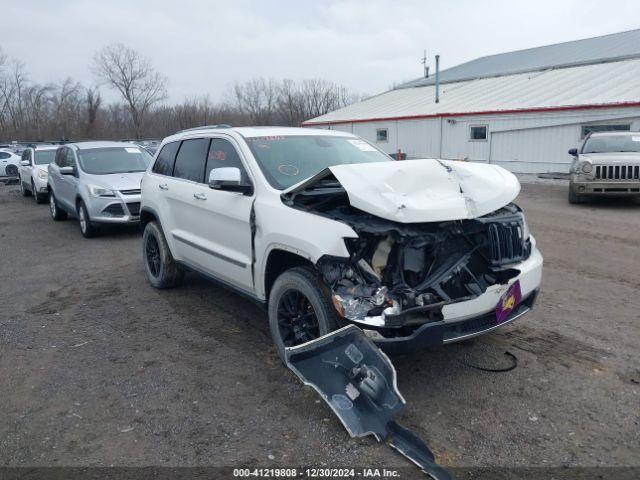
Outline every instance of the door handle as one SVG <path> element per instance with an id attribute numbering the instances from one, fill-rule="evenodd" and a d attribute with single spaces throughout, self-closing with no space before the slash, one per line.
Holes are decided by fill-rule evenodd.
<path id="1" fill-rule="evenodd" d="M 166 184 L 159 184 L 158 187 L 162 190 L 168 190 L 168 185 Z"/>
<path id="2" fill-rule="evenodd" d="M 195 199 L 202 200 L 206 200 L 207 197 L 206 196 L 204 193 L 194 193 L 193 195 Z"/>

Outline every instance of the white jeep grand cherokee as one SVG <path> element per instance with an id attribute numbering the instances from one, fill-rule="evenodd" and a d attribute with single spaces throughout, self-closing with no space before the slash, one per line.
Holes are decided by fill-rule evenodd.
<path id="1" fill-rule="evenodd" d="M 519 207 L 512 203 L 521 189 L 515 176 L 498 166 L 431 159 L 396 161 L 358 137 L 348 133 L 304 128 L 264 127 L 231 128 L 225 125 L 192 129 L 165 138 L 142 182 L 143 257 L 146 276 L 155 288 L 177 286 L 187 269 L 196 271 L 260 302 L 267 308 L 272 336 L 281 357 L 286 347 L 304 343 L 350 323 L 356 324 L 383 349 L 390 353 L 405 352 L 426 346 L 454 342 L 493 330 L 520 317 L 531 309 L 540 286 L 543 261 Z"/>

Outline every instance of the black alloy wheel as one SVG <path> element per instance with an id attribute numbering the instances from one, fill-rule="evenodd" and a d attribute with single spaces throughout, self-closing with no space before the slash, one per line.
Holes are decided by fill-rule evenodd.
<path id="1" fill-rule="evenodd" d="M 285 292 L 280 298 L 277 309 L 277 317 L 280 336 L 285 346 L 288 347 L 301 344 L 319 337 L 320 333 L 319 325 L 317 316 L 308 298 L 302 292 L 292 289 Z"/>

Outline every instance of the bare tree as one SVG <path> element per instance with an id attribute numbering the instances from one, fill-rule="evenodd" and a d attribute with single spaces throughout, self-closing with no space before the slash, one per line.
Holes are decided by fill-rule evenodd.
<path id="1" fill-rule="evenodd" d="M 67 78 L 53 88 L 51 95 L 53 110 L 54 121 L 59 130 L 54 135 L 61 139 L 69 139 L 73 132 L 77 131 L 80 122 L 82 105 L 81 96 L 82 86 L 79 82 L 74 82 L 71 78 Z"/>
<path id="2" fill-rule="evenodd" d="M 266 125 L 273 124 L 274 118 L 276 112 L 279 94 L 279 87 L 276 81 L 262 78 L 255 78 L 242 84 L 236 83 L 233 88 L 236 106 L 240 112 L 248 116 L 252 124 L 257 125 Z"/>
<path id="3" fill-rule="evenodd" d="M 25 91 L 28 86 L 28 78 L 22 62 L 14 59 L 9 62 L 8 69 L 4 71 L 0 83 L 0 100 L 2 103 L 1 115 L 7 119 L 7 128 L 17 132 L 23 130 L 28 126 L 25 117 Z"/>
<path id="4" fill-rule="evenodd" d="M 93 67 L 94 73 L 103 81 L 115 89 L 121 94 L 127 105 L 134 126 L 136 139 L 141 137 L 145 120 L 152 106 L 167 98 L 166 85 L 168 79 L 154 70 L 149 59 L 143 57 L 136 51 L 118 42 L 104 47 L 94 56 Z"/>
<path id="5" fill-rule="evenodd" d="M 101 104 L 101 97 L 97 87 L 86 88 L 85 96 L 86 114 L 87 112 L 85 133 L 88 138 L 90 138 L 94 136 L 96 132 L 96 126 L 98 114 Z"/>
<path id="6" fill-rule="evenodd" d="M 10 59 L 0 50 L 0 139 L 29 141 L 34 140 L 101 138 L 122 139 L 135 137 L 140 138 L 142 133 L 157 138 L 163 137 L 179 130 L 201 125 L 224 123 L 235 125 L 283 125 L 298 126 L 305 120 L 345 106 L 359 98 L 342 87 L 322 79 L 311 79 L 300 81 L 257 78 L 233 85 L 224 102 L 214 102 L 207 95 L 194 97 L 176 105 L 159 105 L 166 96 L 166 80 L 152 69 L 148 61 L 129 48 L 117 44 L 106 47 L 95 56 L 93 68 L 101 78 L 120 93 L 124 101 L 104 105 L 97 86 L 87 88 L 70 78 L 54 83 L 41 84 L 30 81 L 22 62 Z"/>

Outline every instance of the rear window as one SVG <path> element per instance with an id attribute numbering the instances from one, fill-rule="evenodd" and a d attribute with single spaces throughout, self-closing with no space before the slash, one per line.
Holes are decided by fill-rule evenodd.
<path id="1" fill-rule="evenodd" d="M 152 170 L 153 173 L 169 176 L 173 175 L 173 171 L 176 154 L 179 148 L 180 142 L 173 142 L 165 145 L 159 153 Z"/>

